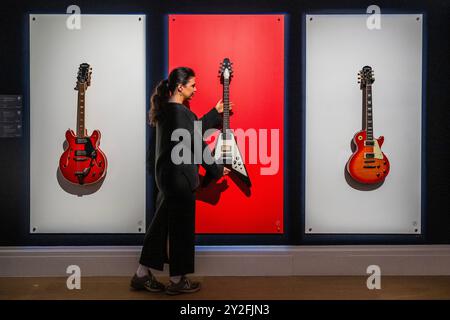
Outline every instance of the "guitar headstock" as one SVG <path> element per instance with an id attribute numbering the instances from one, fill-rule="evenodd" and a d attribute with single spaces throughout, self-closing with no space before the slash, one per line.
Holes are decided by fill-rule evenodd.
<path id="1" fill-rule="evenodd" d="M 233 75 L 232 65 L 233 65 L 229 58 L 224 58 L 223 62 L 220 63 L 219 74 L 219 78 L 220 76 L 222 80 L 228 79 L 229 81 Z"/>
<path id="2" fill-rule="evenodd" d="M 81 64 L 80 64 L 77 76 L 77 81 L 76 85 L 75 90 L 80 90 L 81 86 L 82 87 L 86 90 L 90 85 L 91 83 L 91 79 L 92 69 L 88 63 L 83 63 Z"/>
<path id="3" fill-rule="evenodd" d="M 375 81 L 374 74 L 374 73 L 371 67 L 369 66 L 364 66 L 360 72 L 359 70 L 358 77 L 358 83 L 360 83 L 360 85 L 361 89 L 371 84 Z"/>

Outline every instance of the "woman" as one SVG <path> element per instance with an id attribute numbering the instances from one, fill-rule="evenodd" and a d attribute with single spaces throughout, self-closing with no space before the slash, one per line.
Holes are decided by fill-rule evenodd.
<path id="1" fill-rule="evenodd" d="M 218 128 L 222 122 L 223 105 L 220 100 L 216 106 L 201 118 L 202 133 L 195 129 L 194 122 L 198 120 L 197 116 L 185 105 L 194 95 L 196 88 L 194 71 L 189 68 L 181 67 L 172 70 L 167 79 L 160 82 L 151 98 L 150 124 L 156 127 L 155 170 L 156 184 L 159 190 L 156 202 L 156 213 L 145 237 L 140 259 L 140 264 L 136 273 L 131 280 L 131 286 L 136 289 L 143 289 L 153 292 L 160 292 L 164 290 L 171 295 L 194 292 L 200 290 L 200 283 L 192 281 L 185 275 L 194 272 L 195 238 L 195 190 L 199 185 L 197 158 L 194 159 L 194 138 L 201 139 L 203 150 L 209 150 L 202 137 L 204 132 L 211 128 Z M 218 178 L 229 173 L 229 169 L 215 163 L 210 152 L 206 152 L 207 159 L 201 159 L 202 165 L 211 176 Z M 156 279 L 151 270 L 163 270 L 164 262 L 169 263 L 170 282 L 167 288 Z M 183 129 L 189 133 L 190 139 L 179 139 L 182 141 L 172 141 L 172 133 L 178 129 Z M 181 156 L 185 159 L 182 153 L 188 149 L 190 161 L 181 162 L 174 161 L 173 157 Z M 178 143 L 185 147 L 180 153 L 172 152 Z"/>

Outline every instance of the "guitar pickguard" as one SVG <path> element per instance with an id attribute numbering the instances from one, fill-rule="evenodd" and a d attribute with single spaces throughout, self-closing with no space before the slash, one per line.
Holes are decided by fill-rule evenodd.
<path id="1" fill-rule="evenodd" d="M 243 159 L 236 142 L 234 135 L 230 132 L 225 140 L 220 134 L 217 144 L 215 148 L 215 153 L 214 155 L 215 159 L 220 161 L 230 167 L 234 170 L 245 176 L 248 176 L 247 172 L 245 168 Z"/>
<path id="2" fill-rule="evenodd" d="M 247 185 L 251 185 L 249 177 L 245 167 L 244 161 L 237 144 L 234 134 L 230 131 L 226 134 L 219 134 L 214 150 L 214 157 L 217 162 L 224 165 L 236 173 Z"/>
<path id="3" fill-rule="evenodd" d="M 384 157 L 378 142 L 379 141 L 375 140 L 373 142 L 373 152 L 371 153 L 365 153 L 364 156 L 365 159 L 378 159 L 382 160 Z"/>

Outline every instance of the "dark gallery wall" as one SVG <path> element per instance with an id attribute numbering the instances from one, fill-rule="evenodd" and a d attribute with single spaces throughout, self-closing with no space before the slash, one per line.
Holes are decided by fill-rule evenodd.
<path id="1" fill-rule="evenodd" d="M 233 13 L 237 14 L 254 13 L 269 13 L 286 14 L 285 57 L 288 62 L 285 77 L 286 104 L 285 109 L 285 201 L 284 206 L 285 234 L 273 236 L 265 235 L 199 236 L 199 244 L 311 244 L 424 243 L 429 244 L 450 243 L 450 150 L 450 116 L 449 82 L 450 69 L 449 58 L 450 2 L 446 0 L 434 1 L 376 1 L 382 12 L 397 13 L 425 13 L 425 19 L 425 104 L 425 129 L 424 206 L 425 219 L 422 237 L 343 237 L 339 238 L 307 237 L 303 234 L 302 207 L 302 172 L 303 162 L 301 148 L 303 139 L 301 126 L 303 109 L 302 82 L 302 38 L 303 32 L 302 15 L 306 13 L 365 13 L 366 8 L 374 3 L 370 1 L 323 1 L 237 0 L 219 1 L 207 0 L 185 1 L 146 0 L 124 1 L 4 1 L 0 16 L 0 94 L 20 94 L 24 96 L 24 135 L 19 138 L 0 138 L 0 246 L 59 245 L 139 245 L 142 241 L 143 235 L 86 234 L 80 235 L 73 234 L 29 235 L 29 163 L 28 76 L 27 22 L 29 13 L 48 13 L 63 14 L 68 6 L 74 4 L 79 6 L 84 14 L 119 14 L 134 13 L 147 15 L 147 57 L 150 62 L 147 67 L 149 89 L 166 75 L 167 61 L 167 44 L 166 15 L 172 13 Z M 148 206 L 147 221 L 153 216 L 153 206 L 150 202 Z M 49 92 L 52 87 L 52 79 L 47 79 Z M 186 37 L 196 37 L 186 29 Z M 152 186 L 152 177 L 147 179 Z M 151 138 L 151 129 L 148 133 Z"/>

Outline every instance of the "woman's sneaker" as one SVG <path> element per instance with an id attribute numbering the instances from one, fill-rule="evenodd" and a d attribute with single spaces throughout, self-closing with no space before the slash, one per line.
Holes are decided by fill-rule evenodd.
<path id="1" fill-rule="evenodd" d="M 190 279 L 185 276 L 182 276 L 179 282 L 177 283 L 170 281 L 169 285 L 166 288 L 166 294 L 171 295 L 176 295 L 184 293 L 193 293 L 199 291 L 201 286 L 199 282 L 195 281 L 191 281 Z"/>
<path id="2" fill-rule="evenodd" d="M 160 282 L 152 275 L 145 276 L 143 277 L 139 277 L 135 274 L 131 280 L 130 286 L 134 289 L 137 290 L 146 290 L 150 292 L 161 292 L 165 290 L 165 285 Z"/>

